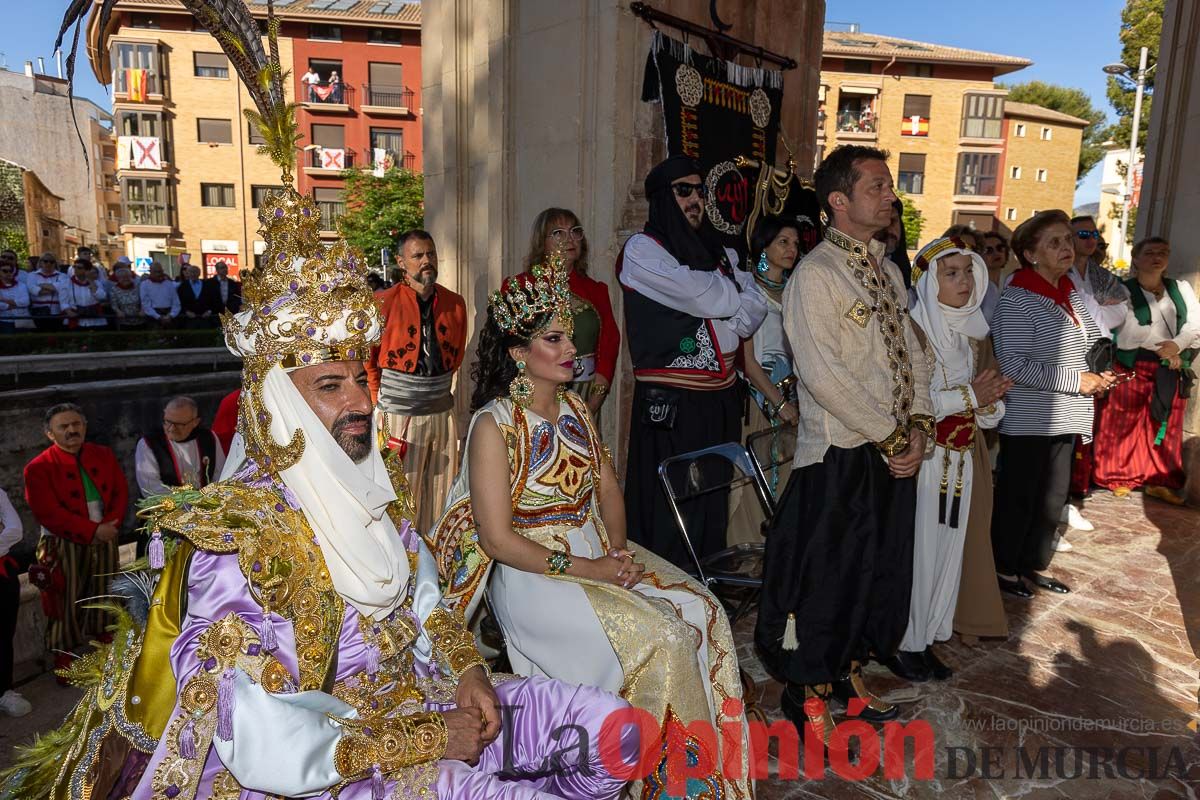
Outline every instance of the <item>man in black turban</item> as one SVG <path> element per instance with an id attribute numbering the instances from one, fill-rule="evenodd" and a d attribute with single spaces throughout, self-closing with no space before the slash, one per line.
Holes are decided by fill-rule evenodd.
<path id="1" fill-rule="evenodd" d="M 699 164 L 687 156 L 673 156 L 652 169 L 644 181 L 650 216 L 642 232 L 627 240 L 616 267 L 624 293 L 625 322 L 635 379 L 626 488 L 629 537 L 685 569 L 695 566 L 682 540 L 658 479 L 658 465 L 670 456 L 740 439 L 740 391 L 732 361 L 742 339 L 751 337 L 766 315 L 766 302 L 750 274 L 738 269 L 737 253 L 723 247 L 705 215 L 706 189 Z M 714 491 L 688 503 L 682 509 L 695 553 L 701 560 L 725 547 L 728 494 Z"/>

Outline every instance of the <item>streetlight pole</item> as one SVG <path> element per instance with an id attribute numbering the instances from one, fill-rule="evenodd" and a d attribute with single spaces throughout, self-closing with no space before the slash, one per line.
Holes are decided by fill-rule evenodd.
<path id="1" fill-rule="evenodd" d="M 1132 200 L 1133 179 L 1135 167 L 1137 163 L 1138 141 L 1142 103 L 1147 73 L 1148 47 L 1141 47 L 1134 110 L 1132 121 L 1132 132 L 1125 181 L 1124 201 L 1122 205 L 1121 220 L 1121 234 L 1120 249 L 1123 255 L 1128 252 L 1128 233 L 1129 211 Z"/>

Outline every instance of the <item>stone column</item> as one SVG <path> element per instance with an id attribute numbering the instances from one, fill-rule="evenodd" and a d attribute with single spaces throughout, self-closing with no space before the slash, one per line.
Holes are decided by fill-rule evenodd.
<path id="1" fill-rule="evenodd" d="M 1200 149 L 1200 54 L 1195 46 L 1200 39 L 1200 6 L 1190 0 L 1167 0 L 1164 12 L 1158 65 L 1156 69 L 1153 111 L 1148 134 L 1146 163 L 1136 226 L 1136 238 L 1157 235 L 1170 239 L 1172 253 L 1169 274 L 1200 289 L 1200 228 L 1195 223 L 1200 217 L 1200 162 L 1195 158 Z M 1187 493 L 1193 502 L 1200 502 L 1200 419 L 1200 404 L 1194 391 L 1185 420 L 1184 466 L 1189 476 Z"/>
<path id="2" fill-rule="evenodd" d="M 612 266 L 622 244 L 645 220 L 642 177 L 664 154 L 660 107 L 640 101 L 644 64 L 651 37 L 651 28 L 631 13 L 624 0 L 441 0 L 424 5 L 422 45 L 426 225 L 438 244 L 443 283 L 465 295 L 472 324 L 470 364 L 489 293 L 503 278 L 521 271 L 534 216 L 551 204 L 575 209 L 588 233 L 591 276 L 609 283 L 618 324 L 623 312 Z M 786 3 L 718 2 L 723 18 L 734 26 L 730 34 L 795 58 L 802 66 L 785 75 L 784 130 L 802 168 L 812 165 L 824 0 L 796 0 Z M 625 354 L 603 416 L 604 432 L 622 464 L 632 383 Z M 708 26 L 707 4 L 688 0 L 667 0 L 654 5 Z M 470 383 L 465 368 L 458 389 L 460 409 L 466 410 Z M 787 159 L 781 146 L 780 165 Z"/>

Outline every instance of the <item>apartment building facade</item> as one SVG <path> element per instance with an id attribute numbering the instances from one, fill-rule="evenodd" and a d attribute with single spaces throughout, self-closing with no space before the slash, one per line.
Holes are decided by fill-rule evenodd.
<path id="1" fill-rule="evenodd" d="M 996 79 L 1032 64 L 1028 59 L 864 33 L 852 25 L 849 31 L 825 31 L 819 99 L 817 151 L 824 154 L 840 144 L 861 144 L 889 150 L 889 164 L 898 189 L 912 200 L 924 219 L 920 243 L 927 242 L 952 224 L 967 224 L 984 231 L 1005 227 L 1005 167 L 1008 156 L 1010 121 L 1006 100 L 1007 90 L 996 85 Z M 1054 153 L 1043 158 L 1047 172 L 1065 180 L 1068 174 L 1073 191 L 1076 169 L 1059 166 L 1068 161 L 1077 165 L 1080 136 L 1062 135 L 1044 143 Z M 1029 196 L 1016 189 L 1013 202 L 1050 208 L 1059 196 L 1057 181 L 1043 202 L 1037 190 L 1052 188 L 1042 181 Z M 1027 155 L 1018 143 L 1023 165 Z M 1068 197 L 1062 207 L 1072 207 Z"/>
<path id="2" fill-rule="evenodd" d="M 1055 209 L 1072 210 L 1078 174 L 1078 161 L 1083 132 L 1090 121 L 1038 106 L 1008 101 L 1005 106 L 1004 130 L 1005 148 L 999 207 L 1002 230 L 1009 231 L 1040 210 Z"/>
<path id="3" fill-rule="evenodd" d="M 61 231 L 42 233 L 40 227 L 36 238 L 41 241 L 61 241 L 63 256 L 74 256 L 77 247 L 87 246 L 97 253 L 103 263 L 108 264 L 122 251 L 115 237 L 121 207 L 109 205 L 116 166 L 104 156 L 112 155 L 111 120 L 109 113 L 89 100 L 77 97 L 73 101 L 68 98 L 67 82 L 56 75 L 43 74 L 27 61 L 22 72 L 0 71 L 0 157 L 16 164 L 34 174 L 45 191 L 57 198 L 57 209 L 52 215 Z"/>
<path id="4" fill-rule="evenodd" d="M 220 260 L 234 272 L 253 267 L 266 249 L 258 231 L 257 211 L 267 193 L 280 187 L 279 169 L 257 150 L 263 139 L 242 113 L 254 105 L 215 39 L 199 26 L 178 0 L 121 0 L 105 32 L 94 13 L 88 27 L 89 56 L 98 80 L 112 85 L 125 249 L 141 269 L 156 258 L 174 274 L 185 258 L 208 274 Z M 420 170 L 420 121 L 415 92 L 406 87 L 420 85 L 419 5 L 397 0 L 275 0 L 276 15 L 280 18 L 279 57 L 290 74 L 285 90 L 288 100 L 300 103 L 297 118 L 301 133 L 295 177 L 300 191 L 313 195 L 322 209 L 322 236 L 335 239 L 337 217 L 346 210 L 341 198 L 344 169 L 385 169 L 397 166 Z M 265 34 L 267 11 L 265 2 L 249 5 Z"/>

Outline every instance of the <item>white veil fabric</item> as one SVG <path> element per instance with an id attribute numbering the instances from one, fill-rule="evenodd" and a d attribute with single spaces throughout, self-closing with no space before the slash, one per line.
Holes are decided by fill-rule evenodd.
<path id="1" fill-rule="evenodd" d="M 378 620 L 389 616 L 404 600 L 410 578 L 407 553 L 402 540 L 387 513 L 387 506 L 397 498 L 379 450 L 372 445 L 368 457 L 359 465 L 353 462 L 309 406 L 283 368 L 275 364 L 265 375 L 262 386 L 262 402 L 272 418 L 270 434 L 278 442 L 288 442 L 297 428 L 305 433 L 304 455 L 290 468 L 280 471 L 279 478 L 296 499 L 318 541 L 336 592 L 366 617 Z M 247 455 L 240 434 L 234 437 L 221 479 L 232 477 L 243 464 Z M 372 422 L 371 443 L 377 433 Z"/>
<path id="2" fill-rule="evenodd" d="M 970 341 L 982 339 L 987 336 L 990 330 L 981 308 L 988 281 L 986 264 L 980 256 L 969 249 L 953 247 L 939 251 L 920 277 L 915 288 L 917 299 L 911 311 L 912 318 L 922 329 L 935 353 L 936 361 L 944 368 L 947 387 L 970 384 L 974 377 L 974 359 Z M 955 254 L 964 254 L 972 257 L 974 286 L 968 302 L 962 308 L 954 308 L 939 302 L 937 273 L 941 259 Z M 934 378 L 941 378 L 941 370 L 935 370 Z M 925 247 L 931 249 L 934 242 Z"/>

